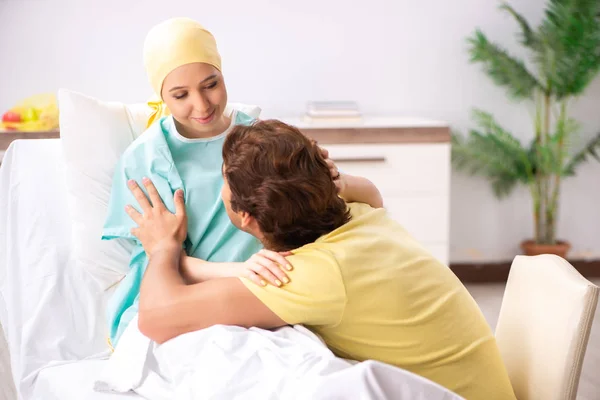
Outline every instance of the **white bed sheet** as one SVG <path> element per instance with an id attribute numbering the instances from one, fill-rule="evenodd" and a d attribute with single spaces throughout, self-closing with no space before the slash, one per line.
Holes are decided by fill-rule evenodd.
<path id="1" fill-rule="evenodd" d="M 37 373 L 44 368 L 85 359 L 103 358 L 108 355 L 105 339 L 107 330 L 104 325 L 103 304 L 109 294 L 81 270 L 74 267 L 69 258 L 70 228 L 64 169 L 59 139 L 47 140 L 22 140 L 13 142 L 6 153 L 0 168 L 0 320 L 8 346 L 0 354 L 10 353 L 12 373 L 19 399 L 30 400 L 36 381 Z"/>
<path id="2" fill-rule="evenodd" d="M 32 399 L 39 400 L 121 400 L 142 399 L 142 397 L 132 392 L 128 393 L 108 393 L 98 392 L 93 390 L 94 381 L 100 373 L 104 365 L 108 361 L 102 360 L 90 360 L 67 364 L 44 369 L 39 373 L 34 390 Z"/>

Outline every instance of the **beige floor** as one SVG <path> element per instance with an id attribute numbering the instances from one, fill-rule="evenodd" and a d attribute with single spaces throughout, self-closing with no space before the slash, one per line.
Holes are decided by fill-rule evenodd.
<path id="1" fill-rule="evenodd" d="M 589 341 L 587 352 L 585 356 L 583 369 L 577 399 L 580 400 L 600 400 L 600 307 L 598 305 Z M 467 287 L 480 306 L 488 322 L 492 328 L 495 328 L 497 321 L 504 290 L 504 284 L 468 284 Z M 596 284 L 600 286 L 600 279 L 591 280 Z"/>

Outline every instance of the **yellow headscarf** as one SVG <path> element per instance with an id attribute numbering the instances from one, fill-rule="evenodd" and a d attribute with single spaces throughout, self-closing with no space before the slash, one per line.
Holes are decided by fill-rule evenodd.
<path id="1" fill-rule="evenodd" d="M 212 34 L 196 21 L 188 18 L 172 18 L 153 27 L 146 36 L 144 47 L 144 64 L 148 78 L 155 94 L 148 103 L 154 110 L 148 121 L 148 126 L 161 117 L 171 113 L 162 100 L 161 93 L 164 80 L 171 71 L 183 65 L 199 62 L 209 64 L 221 71 L 221 60 L 215 39 Z"/>

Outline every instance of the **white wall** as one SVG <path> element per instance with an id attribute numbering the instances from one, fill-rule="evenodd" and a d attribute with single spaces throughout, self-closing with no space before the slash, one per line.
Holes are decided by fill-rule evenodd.
<path id="1" fill-rule="evenodd" d="M 464 130 L 470 125 L 470 110 L 474 105 L 492 111 L 505 125 L 527 140 L 531 137 L 530 111 L 525 107 L 508 102 L 503 92 L 491 84 L 478 67 L 468 64 L 465 38 L 479 25 L 494 39 L 520 54 L 514 40 L 515 25 L 509 17 L 499 12 L 495 2 L 476 0 L 372 0 L 353 3 L 347 0 L 255 1 L 135 0 L 86 1 L 48 0 L 0 0 L 0 109 L 5 109 L 18 99 L 30 94 L 66 87 L 108 100 L 136 102 L 145 100 L 151 93 L 142 68 L 142 42 L 148 29 L 163 19 L 174 16 L 189 16 L 200 21 L 215 34 L 221 51 L 231 100 L 259 104 L 267 116 L 288 116 L 302 113 L 306 101 L 322 99 L 357 99 L 366 113 L 407 115 L 447 120 L 455 129 Z M 451 260 L 510 260 L 518 250 L 518 243 L 532 232 L 529 200 L 523 190 L 504 202 L 498 202 L 491 194 L 486 182 L 453 173 L 451 217 Z M 574 243 L 573 257 L 600 257 L 600 188 L 593 186 L 600 182 L 600 164 L 594 163 L 582 168 L 578 177 L 566 182 L 559 234 Z M 582 141 L 600 130 L 600 79 L 574 107 L 574 115 L 583 122 Z M 544 0 L 532 0 L 513 4 L 535 22 L 541 17 Z"/>

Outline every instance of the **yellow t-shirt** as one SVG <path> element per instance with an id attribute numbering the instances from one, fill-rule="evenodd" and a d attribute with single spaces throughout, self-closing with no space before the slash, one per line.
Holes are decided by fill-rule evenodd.
<path id="1" fill-rule="evenodd" d="M 515 398 L 493 334 L 474 300 L 452 271 L 433 257 L 382 209 L 374 209 L 365 204 L 353 203 L 349 205 L 352 217 L 350 222 L 317 240 L 294 251 L 288 259 L 295 268 L 290 274 L 291 282 L 281 288 L 270 286 L 262 287 L 242 278 L 245 285 L 269 308 L 288 324 L 303 324 L 323 338 L 333 352 L 340 357 L 362 361 L 368 359 L 378 360 L 405 369 L 434 381 L 468 399 L 502 400 Z"/>

